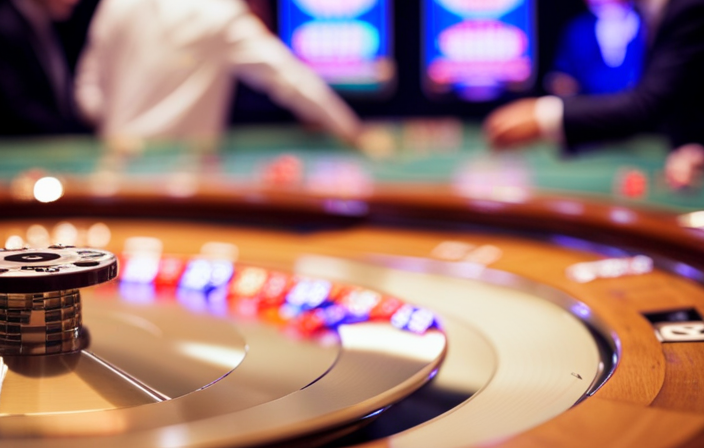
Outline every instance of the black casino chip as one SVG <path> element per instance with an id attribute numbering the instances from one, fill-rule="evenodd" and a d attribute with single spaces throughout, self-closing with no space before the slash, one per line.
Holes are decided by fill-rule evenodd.
<path id="1" fill-rule="evenodd" d="M 0 294 L 23 293 L 39 293 L 75 289 L 81 288 L 109 281 L 117 276 L 118 266 L 116 257 L 110 252 L 95 249 L 55 246 L 45 249 L 32 249 L 4 250 L 0 251 Z"/>

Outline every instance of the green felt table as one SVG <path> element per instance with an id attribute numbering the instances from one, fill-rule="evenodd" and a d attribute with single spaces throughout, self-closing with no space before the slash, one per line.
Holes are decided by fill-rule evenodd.
<path id="1" fill-rule="evenodd" d="M 292 154 L 300 158 L 306 171 L 321 161 L 342 161 L 357 164 L 370 173 L 376 183 L 423 183 L 440 184 L 452 182 L 461 167 L 479 160 L 486 164 L 519 166 L 526 170 L 533 186 L 539 191 L 586 195 L 632 204 L 658 206 L 680 211 L 700 209 L 704 206 L 704 188 L 695 188 L 685 191 L 673 191 L 666 186 L 662 173 L 667 147 L 664 140 L 655 136 L 645 135 L 627 141 L 605 144 L 579 156 L 567 159 L 561 156 L 556 145 L 539 144 L 491 157 L 478 123 L 459 124 L 459 137 L 454 144 L 435 145 L 433 141 L 408 144 L 408 122 L 392 122 L 381 125 L 394 142 L 397 149 L 392 157 L 374 161 L 324 134 L 306 131 L 295 125 L 272 125 L 238 126 L 229 130 L 220 147 L 220 169 L 225 176 L 246 182 L 255 180 L 264 164 L 283 153 Z M 44 139 L 0 140 L 2 159 L 0 163 L 0 178 L 7 182 L 20 173 L 33 168 L 40 168 L 54 174 L 84 176 L 94 172 L 104 148 L 96 138 L 85 136 Z M 140 157 L 130 161 L 125 171 L 126 176 L 142 177 L 165 173 L 183 168 L 183 155 L 190 151 L 186 145 L 161 144 L 147 147 Z M 636 198 L 626 198 L 616 188 L 618 174 L 629 169 L 638 169 L 647 177 L 647 186 L 643 196 Z"/>

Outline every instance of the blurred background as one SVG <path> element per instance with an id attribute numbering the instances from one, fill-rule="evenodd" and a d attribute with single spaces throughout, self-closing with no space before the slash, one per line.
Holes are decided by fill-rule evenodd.
<path id="1" fill-rule="evenodd" d="M 533 190 L 568 192 L 688 210 L 702 208 L 704 195 L 698 185 L 676 191 L 664 181 L 663 168 L 669 149 L 665 139 L 652 133 L 631 139 L 607 143 L 568 159 L 554 143 L 531 144 L 529 150 L 495 155 L 489 148 L 480 125 L 489 112 L 515 99 L 551 94 L 562 96 L 608 93 L 626 89 L 638 81 L 649 36 L 645 22 L 627 0 L 247 0 L 249 7 L 290 51 L 327 82 L 361 118 L 371 133 L 372 146 L 382 147 L 380 157 L 369 157 L 314 127 L 300 125 L 290 111 L 241 82 L 228 105 L 227 131 L 218 144 L 218 158 L 204 164 L 217 167 L 208 180 L 220 178 L 252 186 L 301 187 L 320 193 L 367 194 L 377 186 L 389 183 L 442 184 L 462 195 L 520 202 L 531 195 Z M 31 184 L 39 174 L 31 172 L 30 181 L 16 180 L 33 168 L 100 179 L 98 188 L 112 193 L 117 187 L 102 185 L 111 182 L 132 182 L 137 176 L 157 182 L 167 175 L 174 180 L 176 194 L 189 194 L 200 180 L 190 177 L 191 160 L 172 157 L 190 151 L 175 144 L 141 151 L 140 157 L 118 162 L 104 156 L 102 146 L 89 129 L 81 135 L 51 140 L 13 137 L 0 139 L 5 158 L 0 163 L 0 175 L 14 184 Z M 99 0 L 80 0 L 69 20 L 56 24 L 72 71 L 76 69 Z M 118 167 L 119 174 L 106 176 L 105 167 Z"/>
<path id="2" fill-rule="evenodd" d="M 340 42 L 319 50 L 318 58 L 333 60 L 337 50 L 338 78 L 335 87 L 362 117 L 371 118 L 430 116 L 455 116 L 478 121 L 499 104 L 521 96 L 541 95 L 547 92 L 546 77 L 555 70 L 562 39 L 570 24 L 589 10 L 584 0 L 467 1 L 419 0 L 385 0 L 363 1 L 354 0 L 334 2 L 299 0 L 247 0 L 251 9 L 293 49 L 294 34 L 302 32 L 302 26 L 311 21 L 335 23 L 347 16 L 350 22 L 361 22 L 371 28 L 372 37 L 362 33 L 329 30 L 325 37 L 316 29 L 306 37 L 323 46 L 332 35 Z M 428 86 L 431 54 L 427 44 L 461 20 L 463 7 L 476 15 L 477 10 L 488 9 L 487 14 L 478 16 L 477 21 L 495 21 L 517 27 L 524 35 L 526 50 L 518 56 L 526 56 L 529 74 L 502 91 L 463 95 L 459 87 L 450 92 Z M 274 104 L 268 97 L 241 85 L 232 106 L 231 123 L 294 121 L 290 113 Z M 75 67 L 83 45 L 90 20 L 99 0 L 81 0 L 70 20 L 59 25 L 71 64 Z M 363 77 L 358 67 L 344 67 L 343 52 L 362 54 L 369 60 L 385 59 L 388 65 L 376 66 L 379 72 L 370 76 L 381 78 L 376 85 Z M 487 69 L 489 60 L 504 58 L 512 43 L 495 42 L 495 49 L 472 55 L 457 55 L 458 60 L 474 59 L 475 63 L 484 59 L 484 66 L 472 70 Z M 325 10 L 333 3 L 350 4 L 349 11 L 341 11 L 336 15 Z M 316 49 L 303 50 L 300 46 L 293 51 L 300 57 L 314 59 Z M 310 61 L 320 74 L 327 74 L 322 62 Z M 499 10 L 515 10 L 506 17 L 501 12 L 491 13 L 492 4 Z M 331 68 L 327 67 L 328 80 L 335 81 Z M 346 75 L 349 79 L 346 84 L 338 80 Z M 580 58 L 589 58 L 587 52 L 580 52 Z M 514 3 L 521 3 L 516 12 Z M 588 43 L 589 35 L 582 37 Z"/>

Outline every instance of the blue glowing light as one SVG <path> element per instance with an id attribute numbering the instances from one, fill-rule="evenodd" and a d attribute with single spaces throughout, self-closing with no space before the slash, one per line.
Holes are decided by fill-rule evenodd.
<path id="1" fill-rule="evenodd" d="M 207 297 L 207 293 L 201 290 L 191 288 L 179 287 L 176 292 L 177 301 L 188 310 L 199 313 L 206 313 L 209 311 L 209 307 Z"/>
<path id="2" fill-rule="evenodd" d="M 210 286 L 214 288 L 218 288 L 227 285 L 234 273 L 234 267 L 232 263 L 226 260 L 212 260 L 211 263 L 212 269 L 210 281 Z"/>
<path id="3" fill-rule="evenodd" d="M 332 285 L 329 281 L 316 279 L 300 279 L 288 293 L 285 301 L 291 305 L 299 307 L 303 309 L 311 309 L 317 307 L 326 301 L 329 295 Z"/>
<path id="4" fill-rule="evenodd" d="M 156 298 L 156 291 L 154 285 L 150 283 L 145 283 L 122 281 L 119 285 L 119 290 L 122 300 L 132 303 L 144 304 L 153 303 Z"/>
<path id="5" fill-rule="evenodd" d="M 585 305 L 581 303 L 578 303 L 573 305 L 570 309 L 571 309 L 572 313 L 581 318 L 589 318 L 591 315 L 591 310 Z"/>
<path id="6" fill-rule="evenodd" d="M 393 314 L 391 318 L 391 324 L 397 328 L 415 333 L 422 334 L 435 325 L 435 317 L 433 313 L 428 310 L 421 308 L 417 308 L 411 305 L 406 304 Z"/>
<path id="7" fill-rule="evenodd" d="M 152 283 L 157 275 L 159 267 L 159 258 L 151 256 L 140 256 L 138 255 L 127 258 L 122 268 L 121 277 L 122 281 L 126 282 L 141 283 Z"/>
<path id="8" fill-rule="evenodd" d="M 507 85 L 525 88 L 529 87 L 533 74 L 533 49 L 534 45 L 533 0 L 424 0 L 424 35 L 423 40 L 425 84 L 427 93 L 432 96 L 452 92 L 461 98 L 471 101 L 485 101 L 494 99 L 502 94 Z"/>
<path id="9" fill-rule="evenodd" d="M 293 3 L 304 12 L 313 17 L 323 19 L 351 19 L 359 16 L 367 12 L 375 6 L 376 0 L 347 0 L 341 1 L 319 0 L 293 0 Z"/>
<path id="10" fill-rule="evenodd" d="M 293 49 L 304 61 L 351 62 L 372 58 L 379 51 L 380 39 L 378 30 L 367 22 L 359 21 L 332 22 L 315 20 L 308 22 L 297 28 L 292 37 L 291 45 Z"/>
<path id="11" fill-rule="evenodd" d="M 233 263 L 223 260 L 194 259 L 189 262 L 181 279 L 179 286 L 183 288 L 198 290 L 206 290 L 224 286 L 228 283 L 234 272 Z"/>
<path id="12" fill-rule="evenodd" d="M 404 305 L 392 315 L 391 320 L 391 324 L 395 327 L 401 329 L 405 329 L 408 324 L 409 323 L 415 309 L 410 305 Z"/>
<path id="13" fill-rule="evenodd" d="M 448 11 L 465 18 L 490 17 L 498 17 L 507 13 L 523 3 L 523 0 L 436 0 L 441 5 Z"/>
<path id="14" fill-rule="evenodd" d="M 321 317 L 323 322 L 328 328 L 332 328 L 340 324 L 346 319 L 347 315 L 347 311 L 344 307 L 337 305 L 332 305 L 327 307 L 316 310 L 316 313 Z"/>
<path id="15" fill-rule="evenodd" d="M 181 279 L 180 287 L 195 290 L 205 290 L 210 282 L 212 271 L 212 267 L 209 261 L 202 259 L 196 259 L 189 262 Z"/>
<path id="16" fill-rule="evenodd" d="M 428 310 L 424 309 L 416 309 L 413 313 L 411 317 L 407 326 L 408 330 L 415 333 L 421 334 L 427 331 L 433 324 L 435 320 L 434 314 Z"/>
<path id="17" fill-rule="evenodd" d="M 373 92 L 380 90 L 394 78 L 394 65 L 391 60 L 389 0 L 279 0 L 279 35 L 286 45 L 303 61 L 336 88 L 358 92 L 362 91 Z"/>
<path id="18" fill-rule="evenodd" d="M 220 316 L 225 316 L 229 314 L 228 292 L 225 286 L 213 289 L 207 294 L 207 304 L 209 313 L 213 315 Z"/>

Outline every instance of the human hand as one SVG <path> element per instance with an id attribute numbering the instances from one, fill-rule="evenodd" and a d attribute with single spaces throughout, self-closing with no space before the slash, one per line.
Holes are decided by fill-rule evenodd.
<path id="1" fill-rule="evenodd" d="M 490 146 L 496 149 L 502 149 L 515 147 L 524 144 L 530 143 L 541 137 L 541 130 L 535 113 L 537 98 L 528 98 L 519 100 L 508 104 L 497 109 L 490 114 L 486 119 L 483 126 L 485 136 Z"/>
<path id="2" fill-rule="evenodd" d="M 395 153 L 396 143 L 392 134 L 387 128 L 382 125 L 372 124 L 362 124 L 360 121 L 353 130 L 345 130 L 348 132 L 336 134 L 337 138 L 345 144 L 357 150 L 370 158 L 378 160 L 390 158 Z M 318 133 L 326 130 L 322 125 L 310 122 L 302 122 L 304 129 L 309 132 Z"/>
<path id="3" fill-rule="evenodd" d="M 666 159 L 664 171 L 667 184 L 674 189 L 681 189 L 695 186 L 700 181 L 704 167 L 704 146 L 697 144 L 688 144 L 678 148 L 670 153 Z"/>
<path id="4" fill-rule="evenodd" d="M 392 133 L 388 128 L 382 125 L 363 125 L 358 133 L 350 142 L 351 145 L 370 158 L 378 160 L 391 158 L 396 150 L 396 142 Z"/>

